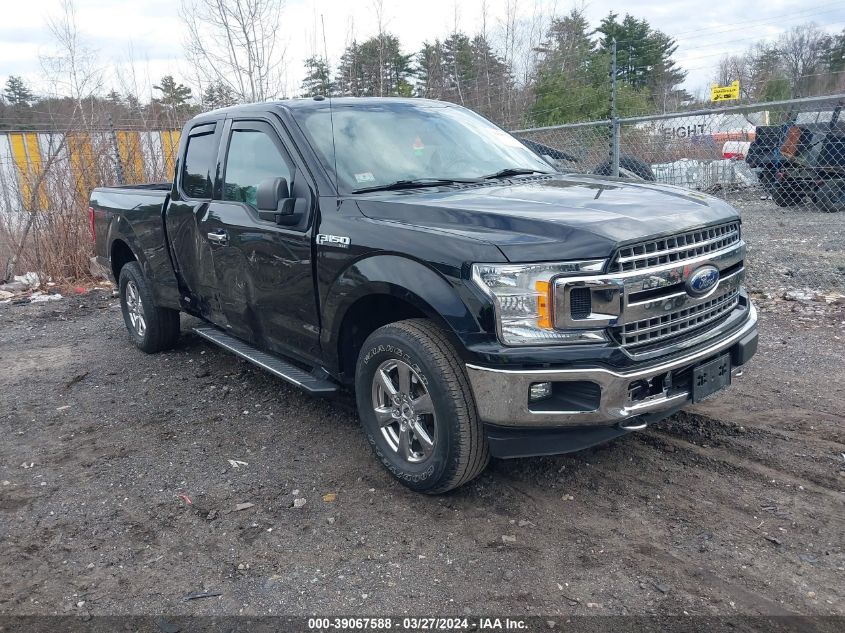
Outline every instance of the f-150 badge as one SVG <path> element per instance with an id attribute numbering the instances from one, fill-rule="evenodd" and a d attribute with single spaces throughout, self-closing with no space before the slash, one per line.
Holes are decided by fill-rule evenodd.
<path id="1" fill-rule="evenodd" d="M 333 246 L 344 249 L 349 248 L 351 241 L 350 237 L 324 234 L 317 234 L 316 240 L 318 245 Z"/>

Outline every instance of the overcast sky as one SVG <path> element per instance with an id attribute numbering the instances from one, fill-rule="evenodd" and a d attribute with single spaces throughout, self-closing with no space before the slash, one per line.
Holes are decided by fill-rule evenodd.
<path id="1" fill-rule="evenodd" d="M 679 46 L 676 60 L 690 72 L 685 87 L 694 93 L 707 87 L 714 75 L 714 68 L 721 54 L 740 52 L 757 39 L 774 37 L 792 26 L 812 20 L 829 32 L 845 29 L 845 1 L 733 0 L 706 3 L 699 0 L 630 0 L 626 2 L 598 0 L 581 4 L 593 26 L 611 10 L 622 14 L 629 12 L 677 39 Z M 97 53 L 99 61 L 108 70 L 107 83 L 119 88 L 116 76 L 128 76 L 127 59 L 136 59 L 136 82 L 149 97 L 149 86 L 167 73 L 187 81 L 190 76 L 182 59 L 182 30 L 178 14 L 179 0 L 76 0 L 78 21 L 83 42 Z M 377 32 L 373 0 L 287 0 L 284 15 L 288 93 L 295 94 L 302 77 L 302 60 L 314 52 L 315 43 L 322 54 L 322 34 L 315 40 L 321 14 L 324 18 L 329 59 L 335 64 L 342 51 L 352 22 L 359 41 Z M 52 44 L 47 20 L 59 12 L 60 0 L 6 0 L 0 30 L 0 82 L 5 82 L 8 75 L 21 75 L 39 92 L 48 92 L 39 58 L 50 52 Z M 452 32 L 456 18 L 460 29 L 472 33 L 479 29 L 482 0 L 383 0 L 387 30 L 397 35 L 408 53 L 419 49 L 421 43 Z M 566 13 L 576 4 L 570 1 L 536 0 L 509 0 L 527 21 L 535 11 Z M 496 32 L 503 24 L 508 0 L 487 0 L 489 30 Z"/>

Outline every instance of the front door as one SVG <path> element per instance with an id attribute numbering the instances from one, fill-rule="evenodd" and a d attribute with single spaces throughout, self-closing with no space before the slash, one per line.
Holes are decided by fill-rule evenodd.
<path id="1" fill-rule="evenodd" d="M 314 287 L 310 222 L 316 198 L 304 175 L 285 148 L 278 130 L 267 121 L 235 120 L 228 125 L 221 142 L 222 190 L 210 204 L 202 222 L 202 232 L 210 240 L 217 286 L 228 329 L 237 336 L 262 348 L 301 356 L 305 360 L 318 356 L 320 326 Z M 256 190 L 262 181 L 281 177 L 287 179 L 292 197 L 301 199 L 296 208 L 304 211 L 296 226 L 280 226 L 276 222 L 261 219 L 256 205 Z"/>

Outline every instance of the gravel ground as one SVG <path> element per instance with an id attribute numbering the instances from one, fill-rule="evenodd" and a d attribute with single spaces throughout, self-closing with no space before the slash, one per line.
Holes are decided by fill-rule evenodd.
<path id="1" fill-rule="evenodd" d="M 748 283 L 752 289 L 764 291 L 779 291 L 785 288 L 809 288 L 823 292 L 836 291 L 845 293 L 845 213 L 822 213 L 810 202 L 792 207 L 779 207 L 769 200 L 761 200 L 760 190 L 749 190 L 743 193 L 729 195 L 726 199 L 740 211 L 743 222 L 743 236 L 748 244 Z"/>
<path id="2" fill-rule="evenodd" d="M 842 364 L 845 308 L 772 299 L 761 301 L 761 349 L 744 375 L 727 392 L 644 432 L 571 456 L 494 462 L 478 480 L 446 496 L 428 497 L 411 493 L 393 481 L 369 454 L 348 394 L 331 400 L 311 398 L 192 335 L 186 318 L 179 347 L 168 353 L 145 355 L 129 345 L 115 300 L 105 291 L 46 304 L 0 306 L 0 561 L 0 614 L 21 614 L 418 614 L 506 613 L 515 615 L 642 614 L 845 614 L 844 449 Z M 221 595 L 184 602 L 186 595 L 205 590 Z"/>

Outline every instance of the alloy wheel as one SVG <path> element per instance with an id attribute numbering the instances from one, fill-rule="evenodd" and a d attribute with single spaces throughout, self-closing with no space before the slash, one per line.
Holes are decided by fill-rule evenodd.
<path id="1" fill-rule="evenodd" d="M 125 289 L 125 299 L 130 322 L 133 329 L 139 337 L 144 337 L 146 330 L 146 323 L 143 310 L 143 305 L 137 285 L 133 280 L 127 282 Z"/>
<path id="2" fill-rule="evenodd" d="M 419 374 L 409 364 L 397 359 L 390 359 L 380 364 L 373 377 L 372 400 L 374 410 L 381 432 L 389 447 L 403 459 L 411 463 L 421 463 L 431 456 L 437 439 L 434 408 L 430 394 Z"/>

